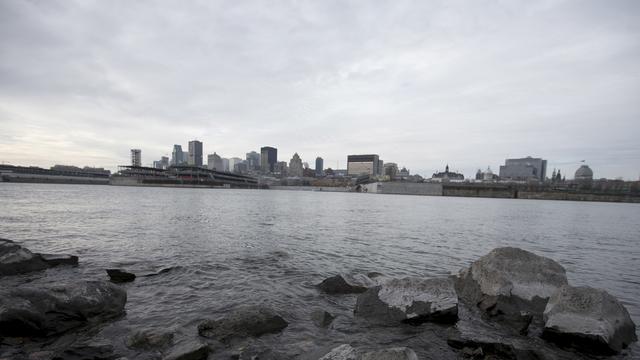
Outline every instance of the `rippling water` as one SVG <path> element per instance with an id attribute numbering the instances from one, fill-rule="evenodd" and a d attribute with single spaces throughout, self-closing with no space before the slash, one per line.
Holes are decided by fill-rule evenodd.
<path id="1" fill-rule="evenodd" d="M 443 359 L 452 354 L 445 344 L 429 342 L 420 334 L 432 332 L 439 337 L 444 328 L 432 326 L 371 329 L 353 318 L 354 297 L 321 295 L 312 285 L 335 273 L 379 272 L 393 276 L 436 276 L 454 273 L 497 246 L 517 246 L 554 259 L 566 268 L 570 283 L 604 288 L 624 302 L 636 324 L 640 324 L 640 204 L 629 204 L 407 196 L 297 191 L 186 189 L 2 183 L 0 187 L 0 237 L 16 240 L 36 252 L 79 254 L 81 265 L 77 268 L 53 268 L 41 274 L 3 279 L 1 286 L 14 286 L 19 282 L 47 283 L 53 279 L 106 278 L 105 268 L 119 267 L 143 275 L 169 269 L 158 276 L 140 277 L 128 287 L 127 316 L 102 328 L 97 336 L 113 343 L 119 351 L 126 352 L 121 340 L 131 331 L 143 328 L 172 328 L 182 337 L 194 336 L 196 323 L 205 318 L 215 317 L 240 304 L 266 304 L 280 311 L 291 325 L 281 334 L 262 337 L 260 341 L 294 355 L 345 342 L 363 346 L 408 344 L 425 359 L 441 350 Z M 330 329 L 319 329 L 311 323 L 308 313 L 317 308 L 339 315 Z"/>

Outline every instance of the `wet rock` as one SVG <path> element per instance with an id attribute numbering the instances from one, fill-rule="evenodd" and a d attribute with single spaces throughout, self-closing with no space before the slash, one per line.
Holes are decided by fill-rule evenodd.
<path id="1" fill-rule="evenodd" d="M 198 325 L 198 332 L 201 336 L 209 338 L 214 338 L 222 342 L 227 342 L 234 338 L 258 337 L 264 334 L 279 332 L 288 326 L 288 323 L 279 315 L 272 310 L 268 308 L 260 306 L 251 306 L 237 309 L 223 318 L 216 320 L 206 320 Z"/>
<path id="2" fill-rule="evenodd" d="M 198 341 L 193 340 L 191 341 L 186 341 L 178 345 L 171 349 L 169 353 L 162 360 L 203 360 L 207 359 L 210 349 L 207 345 L 202 343 Z"/>
<path id="3" fill-rule="evenodd" d="M 347 294 L 362 293 L 366 291 L 368 287 L 363 284 L 350 283 L 341 275 L 335 275 L 324 280 L 319 284 L 317 285 L 320 290 L 328 294 Z"/>
<path id="4" fill-rule="evenodd" d="M 568 283 L 564 268 L 555 261 L 518 248 L 506 247 L 494 249 L 488 254 L 475 261 L 469 268 L 462 271 L 456 279 L 456 290 L 461 301 L 477 306 L 489 316 L 507 325 L 511 325 L 514 330 L 524 334 L 534 317 L 540 318 L 548 300 L 560 287 Z"/>
<path id="5" fill-rule="evenodd" d="M 322 310 L 316 310 L 311 313 L 311 318 L 315 325 L 319 327 L 326 327 L 330 325 L 335 318 L 335 317 L 326 311 Z"/>
<path id="6" fill-rule="evenodd" d="M 0 336 L 13 337 L 34 337 L 54 335 L 85 324 L 89 321 L 102 321 L 123 314 L 126 301 L 126 292 L 122 289 L 105 281 L 90 281 L 48 288 L 20 287 L 0 291 Z"/>
<path id="7" fill-rule="evenodd" d="M 48 268 L 49 266 L 40 256 L 10 240 L 4 239 L 0 239 L 0 276 L 7 275 L 12 275 L 35 271 L 42 270 Z"/>
<path id="8" fill-rule="evenodd" d="M 412 349 L 405 347 L 396 347 L 380 350 L 367 352 L 363 354 L 359 357 L 359 360 L 418 360 L 416 353 Z"/>
<path id="9" fill-rule="evenodd" d="M 550 299 L 544 312 L 545 325 L 542 337 L 563 346 L 572 347 L 588 353 L 613 354 L 618 353 L 633 342 L 637 341 L 636 328 L 626 308 L 614 297 L 605 291 L 588 287 L 580 287 L 564 286 L 555 294 Z"/>
<path id="10" fill-rule="evenodd" d="M 457 311 L 458 301 L 453 282 L 450 278 L 436 278 L 430 279 L 410 278 L 391 279 L 381 285 L 374 287 L 359 295 L 356 304 L 355 315 L 365 317 L 387 323 L 402 322 L 413 324 L 418 324 L 429 321 L 449 323 L 457 321 Z"/>
<path id="11" fill-rule="evenodd" d="M 111 281 L 115 283 L 122 283 L 131 282 L 135 280 L 136 276 L 135 274 L 123 271 L 119 269 L 107 269 L 106 271 Z"/>
<path id="12" fill-rule="evenodd" d="M 114 348 L 110 345 L 75 345 L 73 346 L 58 352 L 50 359 L 55 360 L 84 360 L 88 359 L 95 360 L 114 360 L 119 359 L 122 357 L 114 353 Z"/>
<path id="13" fill-rule="evenodd" d="M 358 360 L 358 353 L 355 348 L 351 347 L 349 344 L 344 344 L 334 348 L 328 353 L 321 357 L 319 360 Z"/>
<path id="14" fill-rule="evenodd" d="M 152 350 L 165 348 L 172 344 L 174 336 L 174 334 L 170 332 L 155 332 L 147 330 L 148 331 L 139 331 L 133 334 L 127 338 L 126 342 L 126 346 L 132 349 Z"/>
<path id="15" fill-rule="evenodd" d="M 78 264 L 78 257 L 73 255 L 65 254 L 40 254 L 41 258 L 51 267 L 60 265 L 64 265 L 77 266 Z"/>

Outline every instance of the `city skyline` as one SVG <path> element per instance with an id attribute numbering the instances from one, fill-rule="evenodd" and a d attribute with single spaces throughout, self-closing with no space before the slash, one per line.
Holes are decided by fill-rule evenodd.
<path id="1" fill-rule="evenodd" d="M 327 168 L 346 168 L 347 154 L 374 154 L 425 176 L 448 166 L 468 177 L 489 166 L 496 172 L 505 159 L 532 156 L 548 159 L 549 172 L 556 167 L 571 175 L 585 159 L 598 177 L 637 180 L 640 175 L 640 150 L 636 139 L 640 129 L 640 105 L 635 98 L 640 91 L 640 2 L 605 3 L 596 1 L 493 4 L 478 3 L 398 2 L 387 4 L 280 3 L 270 7 L 258 2 L 245 4 L 81 3 L 55 1 L 40 3 L 0 2 L 0 118 L 0 162 L 48 167 L 57 164 L 84 165 L 110 168 L 129 163 L 130 148 L 142 148 L 143 165 L 171 154 L 172 144 L 181 144 L 186 151 L 190 139 L 204 142 L 204 155 L 215 153 L 230 159 L 272 144 L 287 162 L 295 152 L 309 164 L 319 155 Z"/>

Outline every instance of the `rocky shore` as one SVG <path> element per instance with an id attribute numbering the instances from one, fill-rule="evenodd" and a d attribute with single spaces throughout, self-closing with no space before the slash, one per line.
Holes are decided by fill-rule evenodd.
<path id="1" fill-rule="evenodd" d="M 462 359 L 579 359 L 629 355 L 627 348 L 637 340 L 636 327 L 624 306 L 604 290 L 570 285 L 564 268 L 555 261 L 518 248 L 496 248 L 455 275 L 433 278 L 410 277 L 392 278 L 379 273 L 349 275 L 337 274 L 317 284 L 315 291 L 328 298 L 353 297 L 353 320 L 389 329 L 437 324 L 437 329 L 446 340 L 447 351 Z M 127 335 L 123 345 L 82 341 L 77 334 L 91 334 L 96 328 L 127 316 L 125 309 L 127 298 L 126 283 L 142 281 L 153 274 L 137 276 L 122 269 L 105 269 L 105 277 L 86 281 L 69 280 L 45 286 L 34 286 L 27 282 L 18 286 L 0 289 L 0 359 L 122 359 L 126 358 L 187 360 L 192 359 L 285 359 L 293 358 L 331 360 L 418 359 L 424 349 L 380 344 L 377 348 L 363 347 L 349 341 L 327 348 L 315 348 L 294 357 L 258 339 L 276 335 L 295 325 L 296 319 L 285 312 L 279 312 L 266 305 L 243 306 L 230 309 L 221 316 L 209 317 L 204 314 L 201 321 L 193 325 L 191 336 L 178 336 L 172 329 L 136 329 Z M 69 255 L 36 254 L 10 240 L 0 239 L 0 278 L 41 271 L 54 266 L 78 266 L 78 257 Z M 337 317 L 322 309 L 309 309 L 309 320 L 319 328 L 330 328 Z M 435 346 L 428 350 L 428 358 L 438 359 L 443 349 Z M 118 351 L 119 345 L 127 347 L 126 355 Z"/>

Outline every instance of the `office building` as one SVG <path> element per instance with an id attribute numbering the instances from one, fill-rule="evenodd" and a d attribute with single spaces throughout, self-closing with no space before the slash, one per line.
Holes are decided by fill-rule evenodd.
<path id="1" fill-rule="evenodd" d="M 262 147 L 260 156 L 261 166 L 261 171 L 264 173 L 270 173 L 275 172 L 277 161 L 277 149 L 273 147 Z"/>
<path id="2" fill-rule="evenodd" d="M 301 159 L 297 153 L 295 153 L 289 163 L 289 171 L 288 176 L 295 177 L 302 177 L 303 175 L 303 165 Z"/>
<path id="3" fill-rule="evenodd" d="M 167 169 L 169 166 L 169 158 L 163 155 L 159 161 L 154 161 L 153 163 L 153 167 L 159 169 Z"/>
<path id="4" fill-rule="evenodd" d="M 222 158 L 222 171 L 228 172 L 230 171 L 229 164 L 229 159 L 227 158 Z"/>
<path id="5" fill-rule="evenodd" d="M 203 163 L 203 143 L 197 140 L 193 140 L 189 142 L 189 151 L 188 164 L 191 166 L 202 167 Z"/>
<path id="6" fill-rule="evenodd" d="M 347 172 L 349 176 L 360 175 L 368 175 L 375 176 L 379 174 L 378 165 L 379 167 L 379 156 L 375 154 L 369 154 L 367 155 L 349 155 L 347 159 Z"/>
<path id="7" fill-rule="evenodd" d="M 247 166 L 249 170 L 260 170 L 261 165 L 260 160 L 260 154 L 254 151 L 250 151 L 252 152 L 246 153 L 246 156 Z"/>
<path id="8" fill-rule="evenodd" d="M 323 176 L 324 173 L 323 168 L 323 158 L 319 157 L 317 157 L 315 161 L 315 175 L 318 176 Z"/>
<path id="9" fill-rule="evenodd" d="M 243 160 L 241 158 L 235 157 L 233 157 L 228 159 L 229 163 L 229 170 L 233 172 L 235 172 L 236 164 L 241 163 Z"/>
<path id="10" fill-rule="evenodd" d="M 207 160 L 207 165 L 208 169 L 213 170 L 220 171 L 224 171 L 222 159 L 218 154 L 214 152 L 214 154 L 209 154 Z"/>
<path id="11" fill-rule="evenodd" d="M 170 165 L 174 166 L 178 165 L 182 165 L 185 161 L 185 159 L 183 151 L 181 145 L 175 144 L 173 147 L 172 155 Z"/>
<path id="12" fill-rule="evenodd" d="M 131 149 L 131 165 L 135 167 L 140 167 L 141 165 L 141 150 L 139 149 Z"/>
<path id="13" fill-rule="evenodd" d="M 537 180 L 541 182 L 545 181 L 546 177 L 546 173 L 547 161 L 540 158 L 533 158 L 529 156 L 525 158 L 511 159 L 505 159 L 505 165 L 500 166 L 499 174 L 500 180 L 526 181 L 533 180 Z"/>

